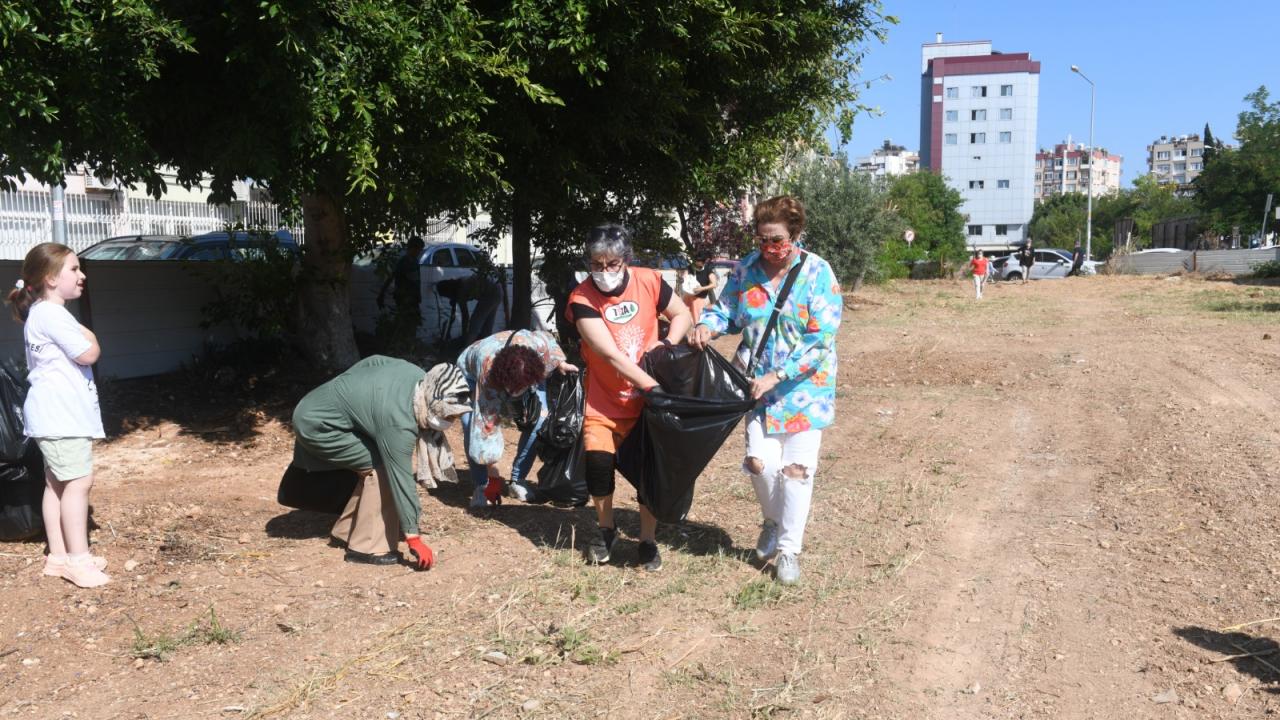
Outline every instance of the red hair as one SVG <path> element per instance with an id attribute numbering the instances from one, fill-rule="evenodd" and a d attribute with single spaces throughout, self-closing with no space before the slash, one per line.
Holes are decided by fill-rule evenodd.
<path id="1" fill-rule="evenodd" d="M 487 375 L 487 384 L 508 393 L 517 390 L 528 388 L 542 381 L 546 375 L 546 367 L 540 355 L 532 349 L 526 346 L 513 344 L 505 347 L 496 354 Z"/>

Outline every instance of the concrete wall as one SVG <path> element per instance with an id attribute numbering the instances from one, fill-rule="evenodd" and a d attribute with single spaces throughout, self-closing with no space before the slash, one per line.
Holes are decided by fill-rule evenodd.
<path id="1" fill-rule="evenodd" d="M 1236 275 L 1249 275 L 1255 265 L 1263 262 L 1280 260 L 1280 248 L 1274 248 L 1246 250 L 1185 251 L 1136 254 L 1116 257 L 1107 262 L 1113 272 L 1128 274 L 1168 274 L 1180 272 L 1221 273 Z"/>

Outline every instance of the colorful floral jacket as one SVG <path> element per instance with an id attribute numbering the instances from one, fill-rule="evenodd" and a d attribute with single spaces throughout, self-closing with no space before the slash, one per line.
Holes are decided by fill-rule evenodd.
<path id="1" fill-rule="evenodd" d="M 456 363 L 473 389 L 472 414 L 468 451 L 468 460 L 478 464 L 496 464 L 502 458 L 504 443 L 500 422 L 509 404 L 506 394 L 488 385 L 487 378 L 495 356 L 506 346 L 512 332 L 503 331 L 477 341 L 463 350 Z M 527 346 L 539 354 L 546 366 L 546 378 L 567 358 L 551 334 L 544 331 L 521 330 L 511 344 Z"/>
<path id="2" fill-rule="evenodd" d="M 755 378 L 782 369 L 788 377 L 764 397 L 764 419 L 766 433 L 793 433 L 826 427 L 834 421 L 837 371 L 836 336 L 842 318 L 843 300 L 840 287 L 829 264 L 815 254 L 806 252 L 805 263 L 779 316 L 778 322 L 754 371 Z M 718 333 L 743 333 L 743 341 L 738 353 L 754 353 L 773 310 L 774 300 L 784 281 L 774 291 L 758 261 L 760 253 L 756 251 L 744 258 L 729 277 L 719 301 L 703 311 L 699 321 Z M 800 261 L 798 253 L 791 267 Z"/>

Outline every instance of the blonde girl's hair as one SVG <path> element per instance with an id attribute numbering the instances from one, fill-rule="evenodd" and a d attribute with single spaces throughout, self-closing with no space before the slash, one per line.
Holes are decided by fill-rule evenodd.
<path id="1" fill-rule="evenodd" d="M 72 249 L 64 245 L 55 243 L 42 243 L 30 249 L 23 262 L 20 280 L 8 294 L 7 301 L 11 306 L 15 319 L 21 323 L 26 321 L 31 306 L 38 300 L 43 298 L 46 290 L 46 280 L 56 276 L 62 270 L 66 257 L 74 253 Z"/>

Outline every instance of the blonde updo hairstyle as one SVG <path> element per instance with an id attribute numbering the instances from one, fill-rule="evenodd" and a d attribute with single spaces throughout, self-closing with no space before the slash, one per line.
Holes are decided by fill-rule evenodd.
<path id="1" fill-rule="evenodd" d="M 25 322 L 32 304 L 44 297 L 46 290 L 46 282 L 59 274 L 63 268 L 66 258 L 73 253 L 72 249 L 64 245 L 55 243 L 42 243 L 32 248 L 26 255 L 22 265 L 20 286 L 15 286 L 8 294 L 7 301 L 11 306 L 15 319 L 19 322 Z"/>

